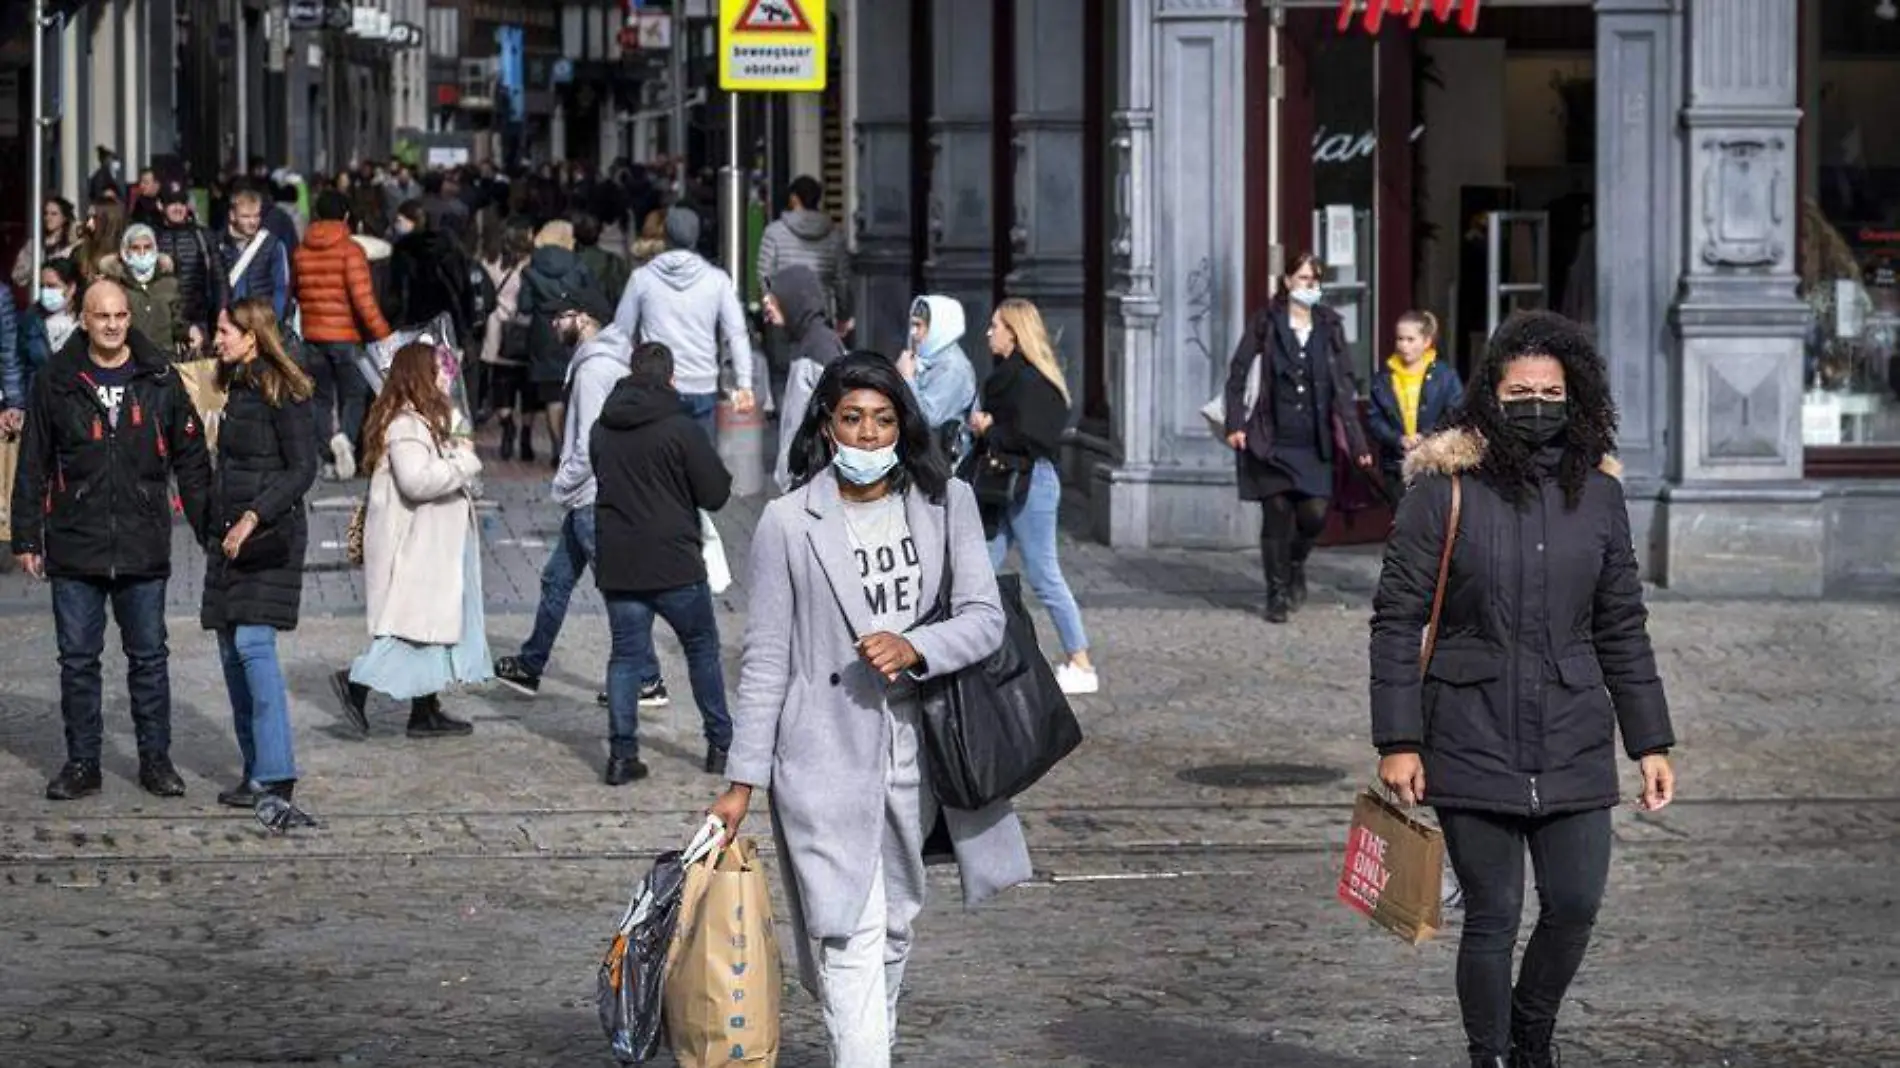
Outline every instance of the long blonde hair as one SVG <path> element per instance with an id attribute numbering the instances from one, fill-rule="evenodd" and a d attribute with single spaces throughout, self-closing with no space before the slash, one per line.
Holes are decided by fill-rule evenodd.
<path id="1" fill-rule="evenodd" d="M 1057 388 L 1067 403 L 1070 399 L 1069 387 L 1054 354 L 1042 316 L 1034 304 L 1023 298 L 1008 298 L 998 306 L 997 313 L 1014 338 L 1018 353 L 1033 367 Z"/>

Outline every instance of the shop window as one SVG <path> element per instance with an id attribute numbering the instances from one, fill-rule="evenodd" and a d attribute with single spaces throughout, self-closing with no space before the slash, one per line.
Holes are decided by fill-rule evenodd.
<path id="1" fill-rule="evenodd" d="M 1893 103 L 1900 91 L 1900 10 L 1859 0 L 1822 0 L 1805 6 L 1801 148 L 1800 293 L 1813 311 L 1804 357 L 1803 437 L 1811 474 L 1900 474 L 1900 125 L 1892 121 Z"/>

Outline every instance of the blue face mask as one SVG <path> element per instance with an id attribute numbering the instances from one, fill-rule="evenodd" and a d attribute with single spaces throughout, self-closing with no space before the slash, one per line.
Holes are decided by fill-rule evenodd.
<path id="1" fill-rule="evenodd" d="M 1315 306 L 1321 301 L 1323 294 L 1322 289 L 1317 286 L 1307 288 L 1295 288 L 1288 291 L 1291 299 L 1309 307 Z"/>
<path id="2" fill-rule="evenodd" d="M 898 460 L 895 444 L 876 450 L 864 450 L 841 444 L 834 444 L 833 466 L 843 478 L 857 486 L 871 486 L 884 479 L 897 466 Z"/>
<path id="3" fill-rule="evenodd" d="M 158 265 L 158 255 L 155 251 L 146 253 L 126 253 L 123 258 L 134 277 L 142 281 L 149 279 L 156 273 Z"/>
<path id="4" fill-rule="evenodd" d="M 48 314 L 57 314 L 65 310 L 67 303 L 66 295 L 61 289 L 49 286 L 42 288 L 39 300 L 40 305 Z"/>

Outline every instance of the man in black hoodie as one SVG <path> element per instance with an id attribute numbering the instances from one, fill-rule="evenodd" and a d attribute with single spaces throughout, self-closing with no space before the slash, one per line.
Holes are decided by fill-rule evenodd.
<path id="1" fill-rule="evenodd" d="M 103 725 L 101 667 L 108 605 L 120 631 L 127 664 L 127 686 L 140 756 L 140 785 L 158 797 L 182 796 L 186 786 L 169 759 L 171 699 L 165 611 L 172 538 L 171 482 L 175 478 L 185 516 L 202 544 L 206 541 L 211 468 L 197 413 L 165 352 L 131 329 L 128 297 L 116 282 L 100 279 L 86 291 L 81 332 L 56 354 L 36 380 L 22 440 L 13 499 L 12 550 L 28 575 L 50 579 L 68 760 L 45 790 L 50 800 L 68 800 L 99 792 Z"/>
<path id="2" fill-rule="evenodd" d="M 601 553 L 594 561 L 597 584 L 606 601 L 612 637 L 608 674 L 610 754 L 605 783 L 617 786 L 646 777 L 648 768 L 638 760 L 638 698 L 642 680 L 659 675 L 650 637 L 654 615 L 664 618 L 682 643 L 708 746 L 703 768 L 709 775 L 723 774 L 733 728 L 727 710 L 718 632 L 703 550 L 700 512 L 718 511 L 730 497 L 731 479 L 710 439 L 682 409 L 674 384 L 674 357 L 665 345 L 649 342 L 634 347 L 629 371 L 608 397 L 589 439 L 596 484 L 597 544 L 624 550 Z"/>

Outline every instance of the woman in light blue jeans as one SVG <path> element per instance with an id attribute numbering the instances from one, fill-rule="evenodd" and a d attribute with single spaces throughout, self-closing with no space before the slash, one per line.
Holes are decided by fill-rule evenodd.
<path id="1" fill-rule="evenodd" d="M 1065 694 L 1096 694 L 1100 687 L 1078 605 L 1062 573 L 1057 546 L 1062 484 L 1055 465 L 1070 406 L 1067 384 L 1056 361 L 1039 311 L 1028 301 L 1012 298 L 997 307 L 988 330 L 989 346 L 997 361 L 983 387 L 982 410 L 971 415 L 971 429 L 982 438 L 982 454 L 1027 473 L 1027 487 L 987 519 L 993 530 L 990 545 L 991 562 L 1000 571 L 1012 543 L 1019 549 L 1029 586 L 1051 615 L 1068 659 L 1055 672 Z"/>
<path id="2" fill-rule="evenodd" d="M 220 316 L 216 334 L 220 381 L 228 394 L 216 445 L 211 525 L 219 540 L 206 546 L 208 559 L 200 622 L 216 635 L 244 769 L 236 785 L 218 796 L 221 805 L 249 808 L 272 796 L 289 803 L 297 780 L 287 690 L 278 658 L 277 633 L 297 628 L 307 534 L 304 498 L 315 479 L 319 462 L 313 430 L 312 380 L 285 352 L 269 300 L 249 297 Z"/>

